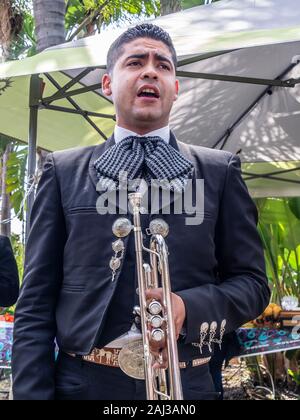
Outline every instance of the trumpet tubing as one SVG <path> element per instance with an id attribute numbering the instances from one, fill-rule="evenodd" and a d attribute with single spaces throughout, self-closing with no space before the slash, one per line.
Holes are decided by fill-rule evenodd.
<path id="1" fill-rule="evenodd" d="M 128 198 L 133 211 L 133 226 L 128 219 L 120 218 L 114 223 L 113 232 L 118 237 L 126 237 L 133 229 L 134 233 L 139 295 L 139 308 L 135 308 L 135 312 L 140 316 L 140 323 L 142 338 L 142 343 L 131 346 L 137 348 L 144 353 L 134 356 L 134 349 L 132 359 L 143 360 L 147 396 L 148 400 L 183 400 L 175 327 L 172 310 L 172 301 L 168 259 L 168 250 L 164 237 L 169 233 L 169 228 L 166 222 L 161 219 L 152 220 L 149 227 L 151 236 L 149 249 L 144 246 L 140 219 L 141 199 L 141 193 L 131 193 Z M 153 369 L 154 357 L 150 350 L 150 340 L 157 342 L 165 342 L 167 352 L 168 364 L 167 374 L 163 368 Z M 146 289 L 162 287 L 163 293 L 163 302 L 153 300 L 148 305 L 146 297 Z M 134 360 L 130 360 L 130 366 L 128 370 L 125 363 L 119 366 L 130 376 L 137 377 L 132 374 Z M 143 261 L 143 251 L 147 251 L 150 255 L 150 264 Z M 122 350 L 120 354 L 122 359 Z"/>

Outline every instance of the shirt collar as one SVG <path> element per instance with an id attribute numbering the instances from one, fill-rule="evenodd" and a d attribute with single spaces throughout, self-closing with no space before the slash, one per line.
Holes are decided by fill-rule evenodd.
<path id="1" fill-rule="evenodd" d="M 169 125 L 142 135 L 140 135 L 134 132 L 124 128 L 117 125 L 116 124 L 114 131 L 114 139 L 116 144 L 118 143 L 127 137 L 131 136 L 142 137 L 156 136 L 160 137 L 169 144 L 170 138 L 170 129 Z"/>

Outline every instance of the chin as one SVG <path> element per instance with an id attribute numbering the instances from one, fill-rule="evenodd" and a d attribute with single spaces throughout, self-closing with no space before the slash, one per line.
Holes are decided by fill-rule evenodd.
<path id="1" fill-rule="evenodd" d="M 161 115 L 154 112 L 150 112 L 145 111 L 147 112 L 140 112 L 136 114 L 136 120 L 141 122 L 148 123 L 154 123 L 161 119 Z"/>

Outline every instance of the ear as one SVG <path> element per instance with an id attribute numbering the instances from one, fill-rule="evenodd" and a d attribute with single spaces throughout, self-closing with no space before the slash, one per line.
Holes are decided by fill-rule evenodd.
<path id="1" fill-rule="evenodd" d="M 178 97 L 179 91 L 179 80 L 176 79 L 175 84 L 175 90 L 174 101 L 176 101 Z"/>
<path id="2" fill-rule="evenodd" d="M 102 92 L 103 92 L 105 96 L 110 96 L 112 95 L 111 82 L 111 76 L 108 74 L 104 74 L 102 78 Z"/>

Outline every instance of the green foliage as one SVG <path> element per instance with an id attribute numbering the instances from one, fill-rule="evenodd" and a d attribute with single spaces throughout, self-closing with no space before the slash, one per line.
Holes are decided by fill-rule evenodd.
<path id="1" fill-rule="evenodd" d="M 300 387 L 300 368 L 298 371 L 294 371 L 290 369 L 289 368 L 288 373 L 293 380 L 297 386 L 298 387 Z"/>
<path id="2" fill-rule="evenodd" d="M 294 215 L 299 221 L 300 219 L 300 198 L 298 197 L 294 197 L 296 198 L 291 198 L 289 201 L 289 205 L 290 209 Z"/>
<path id="3" fill-rule="evenodd" d="M 132 22 L 136 17 L 157 17 L 160 13 L 160 0 L 129 0 L 125 1 L 121 0 L 70 0 L 66 2 L 66 8 L 65 23 L 67 31 L 67 39 L 72 39 L 71 35 L 75 35 L 81 37 L 89 35 L 90 25 L 93 25 L 100 32 L 101 29 L 111 24 L 119 25 Z M 35 24 L 33 15 L 31 2 L 28 0 L 14 0 L 13 5 L 22 16 L 23 22 L 22 30 L 14 37 L 10 47 L 8 59 L 11 60 L 24 58 L 36 54 L 36 47 Z"/>
<path id="4" fill-rule="evenodd" d="M 79 0 L 69 0 L 67 8 L 65 18 L 66 28 L 67 30 L 71 30 L 77 25 L 84 19 L 86 15 L 86 11 L 83 2 Z"/>
<path id="5" fill-rule="evenodd" d="M 3 136 L 0 132 L 0 155 L 2 156 L 4 153 L 7 145 L 11 140 L 5 136 Z"/>
<path id="6" fill-rule="evenodd" d="M 10 195 L 10 201 L 15 214 L 19 214 L 19 220 L 24 220 L 24 213 L 22 210 L 20 213 L 21 204 L 24 198 L 24 188 L 26 168 L 27 156 L 27 147 L 15 146 L 13 151 L 10 155 L 7 164 L 7 175 L 6 182 L 7 186 L 6 190 Z"/>
<path id="7" fill-rule="evenodd" d="M 68 0 L 66 3 L 66 9 L 65 22 L 67 33 L 67 39 L 73 39 L 73 35 L 83 37 L 89 35 L 90 25 L 92 24 L 100 32 L 102 28 L 112 24 L 118 25 L 123 24 L 130 23 L 135 19 L 139 17 L 157 17 L 160 13 L 160 0 L 126 0 Z M 18 59 L 31 56 L 36 54 L 36 41 L 34 20 L 32 10 L 32 1 L 28 0 L 13 0 L 12 4 L 22 16 L 23 20 L 23 25 L 22 29 L 16 36 L 11 44 L 8 59 Z M 204 4 L 204 0 L 182 0 L 182 7 L 185 9 Z"/>
<path id="8" fill-rule="evenodd" d="M 27 11 L 23 11 L 23 26 L 21 31 L 13 41 L 11 45 L 10 50 L 9 59 L 14 60 L 32 56 L 36 54 L 36 45 L 35 28 L 34 19 L 31 13 Z"/>
<path id="9" fill-rule="evenodd" d="M 34 30 L 34 20 L 32 12 L 32 2 L 28 0 L 12 0 L 11 3 L 11 8 L 10 12 L 12 17 L 11 18 L 11 41 L 8 50 L 8 54 L 6 57 L 7 60 L 12 60 L 21 59 L 25 57 L 34 55 L 36 52 L 35 45 L 36 47 L 36 42 Z"/>
<path id="10" fill-rule="evenodd" d="M 160 2 L 157 0 L 143 0 L 145 1 L 131 0 L 126 1 L 120 0 L 113 0 L 109 1 L 105 0 L 70 0 L 67 5 L 66 18 L 66 28 L 69 35 L 75 32 L 77 36 L 77 33 L 78 26 L 80 30 L 80 36 L 86 36 L 90 23 L 96 26 L 99 32 L 103 28 L 113 23 L 119 25 L 125 23 L 130 23 L 134 18 L 142 16 L 146 18 L 152 16 L 158 16 L 160 9 Z"/>
<path id="11" fill-rule="evenodd" d="M 23 11 L 24 10 L 29 10 L 31 7 L 32 0 L 12 0 L 12 5 L 19 10 Z"/>
<path id="12" fill-rule="evenodd" d="M 23 243 L 20 236 L 15 234 L 12 234 L 10 240 L 11 238 L 11 242 L 18 269 L 20 283 L 23 277 L 24 265 L 25 247 Z"/>
<path id="13" fill-rule="evenodd" d="M 273 287 L 273 292 L 272 301 L 280 303 L 281 298 L 285 295 L 291 295 L 300 296 L 300 220 L 299 216 L 300 198 L 282 199 L 270 199 L 260 199 L 256 200 L 259 213 L 259 223 L 258 227 L 263 243 L 265 253 L 267 273 L 270 282 Z"/>
<path id="14" fill-rule="evenodd" d="M 24 188 L 26 168 L 27 158 L 27 147 L 23 146 L 20 146 L 18 142 L 4 136 L 0 134 L 0 158 L 4 153 L 7 145 L 9 142 L 12 146 L 12 150 L 10 154 L 7 162 L 6 181 L 6 191 L 9 195 L 11 204 L 15 214 L 18 214 L 20 210 L 20 207 L 24 197 Z M 23 212 L 21 212 L 19 216 L 19 220 L 23 220 Z"/>
<path id="15" fill-rule="evenodd" d="M 19 214 L 20 207 L 24 197 L 25 174 L 27 158 L 27 147 L 21 146 L 15 141 L 0 134 L 0 156 L 2 157 L 8 143 L 12 145 L 11 152 L 7 161 L 6 180 L 6 191 L 9 195 L 10 201 L 15 214 Z M 22 238 L 19 235 L 11 234 L 11 240 L 18 267 L 19 276 L 20 280 L 23 276 L 24 252 L 24 247 Z M 24 213 L 22 210 L 18 216 L 19 221 L 24 221 Z"/>
<path id="16" fill-rule="evenodd" d="M 205 4 L 205 0 L 182 0 L 182 8 L 185 9 L 189 9 L 189 8 Z M 213 2 L 219 1 L 221 0 L 213 0 Z"/>

